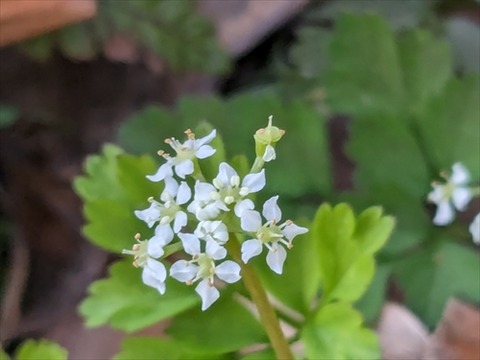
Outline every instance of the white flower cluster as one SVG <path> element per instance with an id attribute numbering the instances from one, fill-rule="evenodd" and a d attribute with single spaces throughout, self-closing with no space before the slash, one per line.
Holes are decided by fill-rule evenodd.
<path id="1" fill-rule="evenodd" d="M 445 179 L 445 183 L 432 182 L 433 189 L 428 195 L 428 200 L 438 206 L 433 220 L 434 225 L 443 226 L 450 224 L 455 219 L 455 210 L 464 211 L 469 203 L 475 195 L 474 189 L 469 185 L 470 181 L 470 174 L 463 164 L 457 162 L 452 167 L 452 171 L 450 175 L 443 173 L 440 175 Z M 474 242 L 480 245 L 480 212 L 475 217 L 469 228 L 471 234 Z"/>
<path id="2" fill-rule="evenodd" d="M 136 216 L 154 230 L 154 236 L 147 240 L 140 240 L 140 235 L 135 236 L 138 243 L 130 250 L 124 250 L 123 253 L 134 255 L 134 266 L 143 268 L 142 277 L 144 284 L 155 288 L 163 295 L 166 290 L 165 282 L 167 275 L 167 270 L 163 262 L 159 261 L 165 254 L 167 245 L 171 247 L 175 244 L 191 257 L 187 260 L 179 260 L 172 264 L 169 271 L 170 276 L 189 285 L 198 282 L 195 289 L 202 300 L 202 310 L 208 309 L 221 295 L 215 285 L 215 277 L 227 283 L 234 283 L 241 279 L 241 266 L 232 260 L 226 260 L 228 253 L 225 247 L 228 241 L 238 241 L 230 238 L 230 233 L 244 233 L 239 237 L 247 239 L 241 244 L 241 258 L 245 263 L 262 252 L 263 246 L 268 249 L 267 263 L 274 272 L 281 274 L 286 256 L 286 251 L 282 244 L 291 249 L 294 237 L 309 231 L 288 220 L 280 224 L 281 212 L 277 204 L 278 196 L 273 197 L 265 202 L 262 213 L 267 222 L 262 224 L 261 216 L 255 209 L 254 203 L 250 197 L 264 188 L 266 184 L 265 169 L 250 173 L 241 179 L 233 167 L 224 162 L 220 163 L 218 174 L 210 183 L 204 180 L 197 159 L 204 159 L 214 154 L 216 150 L 208 144 L 217 136 L 215 130 L 205 137 L 196 140 L 192 131 L 186 130 L 188 139 L 183 143 L 174 138 L 165 140 L 175 151 L 177 156 L 171 156 L 162 151 L 158 153 L 167 160 L 155 174 L 147 177 L 151 181 L 156 182 L 163 181 L 165 185 L 159 199 L 149 198 L 150 206 L 143 210 L 134 211 Z M 274 148 L 270 144 L 264 148 L 269 152 L 268 160 L 274 159 Z M 188 175 L 195 180 L 190 181 L 193 191 L 188 181 L 184 181 Z M 183 180 L 176 181 L 175 175 Z"/>

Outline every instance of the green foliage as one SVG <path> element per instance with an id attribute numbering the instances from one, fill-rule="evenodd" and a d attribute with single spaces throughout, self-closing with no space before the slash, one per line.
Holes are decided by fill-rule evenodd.
<path id="1" fill-rule="evenodd" d="M 151 158 L 147 156 L 137 157 L 124 154 L 122 150 L 112 145 L 105 145 L 102 155 L 95 155 L 88 158 L 85 165 L 86 175 L 77 178 L 74 183 L 75 190 L 84 200 L 84 212 L 87 222 L 83 229 L 84 234 L 95 244 L 111 251 L 120 252 L 131 247 L 135 234 L 139 232 L 145 234 L 149 233 L 148 228 L 144 222 L 138 220 L 133 214 L 133 210 L 147 208 L 149 204 L 147 201 L 148 197 L 160 194 L 163 185 L 150 182 L 145 178 L 145 174 L 153 174 L 156 170 L 157 166 Z"/>
<path id="2" fill-rule="evenodd" d="M 114 264 L 110 269 L 110 277 L 93 283 L 89 288 L 90 296 L 80 305 L 80 312 L 86 320 L 86 325 L 92 327 L 108 324 L 115 328 L 130 332 L 146 327 L 164 319 L 174 316 L 185 310 L 198 305 L 199 299 L 191 289 L 176 281 L 169 278 L 166 284 L 168 291 L 162 296 L 154 289 L 144 285 L 141 280 L 141 269 L 136 269 L 127 259 Z"/>
<path id="3" fill-rule="evenodd" d="M 480 263 L 477 254 L 460 245 L 450 242 L 442 241 L 434 246 L 421 251 L 401 261 L 396 264 L 396 276 L 405 292 L 407 303 L 413 311 L 417 312 L 428 325 L 433 328 L 441 316 L 447 301 L 451 296 L 456 296 L 475 303 L 480 302 Z"/>
<path id="4" fill-rule="evenodd" d="M 460 79 L 451 79 L 443 92 L 431 100 L 425 110 L 425 115 L 418 119 L 419 132 L 427 153 L 435 168 L 440 169 L 450 170 L 452 163 L 461 162 L 469 169 L 474 181 L 480 180 L 480 107 L 478 106 L 480 97 L 480 76 L 476 74 Z"/>
<path id="5" fill-rule="evenodd" d="M 245 346 L 268 341 L 267 337 L 261 325 L 254 317 L 250 311 L 237 301 L 227 294 L 226 296 L 222 296 L 214 306 L 215 311 L 209 312 L 202 312 L 199 307 L 194 308 L 176 317 L 167 330 L 167 334 L 179 341 L 190 349 L 195 349 L 198 353 L 200 351 L 213 354 L 220 354 L 235 351 Z"/>
<path id="6" fill-rule="evenodd" d="M 53 360 L 66 360 L 68 355 L 67 351 L 62 347 L 55 343 L 45 340 L 27 340 L 22 344 L 16 352 L 15 359 L 22 360 L 42 360 L 46 359 Z"/>
<path id="7" fill-rule="evenodd" d="M 105 44 L 115 36 L 126 36 L 134 40 L 139 49 L 146 48 L 166 61 L 173 69 L 178 71 L 197 70 L 218 74 L 226 71 L 228 61 L 225 51 L 216 43 L 214 29 L 211 23 L 201 16 L 195 6 L 195 1 L 176 1 L 144 0 L 128 1 L 102 0 L 98 3 L 98 14 L 91 20 L 70 26 L 36 38 L 25 43 L 24 47 L 31 56 L 41 60 L 47 59 L 51 54 L 53 49 L 58 48 L 65 56 L 82 60 L 90 60 L 102 52 Z"/>
<path id="8" fill-rule="evenodd" d="M 396 231 L 382 253 L 385 259 L 394 259 L 400 256 L 414 260 L 426 251 L 424 244 L 435 241 L 431 217 L 425 206 L 427 195 L 431 189 L 430 182 L 437 178 L 441 170 L 449 170 L 454 162 L 461 162 L 469 169 L 474 184 L 480 180 L 480 109 L 478 105 L 480 87 L 478 73 L 458 78 L 453 71 L 451 50 L 446 40 L 437 38 L 428 30 L 412 29 L 396 34 L 383 18 L 375 15 L 337 14 L 344 10 L 335 12 L 335 29 L 331 34 L 324 29 L 309 26 L 300 30 L 299 43 L 292 48 L 293 70 L 297 71 L 295 87 L 301 89 L 299 93 L 309 100 L 320 100 L 314 95 L 323 92 L 320 105 L 334 114 L 345 114 L 351 117 L 346 152 L 355 165 L 355 190 L 339 196 L 359 210 L 378 203 L 395 216 L 397 223 Z M 438 321 L 445 299 L 456 294 L 455 289 L 450 286 L 443 286 L 444 292 L 438 301 L 428 297 L 420 306 L 411 296 L 409 302 L 429 325 Z M 425 275 L 407 278 L 400 274 L 400 267 L 392 267 L 393 276 L 403 278 L 402 285 L 415 284 L 419 289 L 430 286 L 431 266 L 426 262 L 418 261 L 416 271 Z M 377 312 L 386 277 L 378 279 L 376 294 L 371 296 L 358 306 L 373 315 Z M 346 8 L 359 5 L 347 1 L 333 6 Z M 464 248 L 464 254 L 474 255 Z M 386 3 L 376 2 L 379 7 Z"/>
<path id="9" fill-rule="evenodd" d="M 345 303 L 333 303 L 324 307 L 319 311 L 311 322 L 306 325 L 302 332 L 301 337 L 305 346 L 306 355 L 308 359 L 378 359 L 380 356 L 377 339 L 374 333 L 370 330 L 362 326 L 362 319 L 361 315 Z"/>
<path id="10" fill-rule="evenodd" d="M 264 253 L 251 261 L 257 268 L 265 286 L 270 293 L 284 304 L 291 308 L 305 315 L 308 315 L 312 303 L 317 295 L 320 284 L 319 259 L 316 253 L 312 251 L 312 244 L 315 240 L 315 235 L 310 232 L 300 236 L 294 240 L 294 247 L 289 252 L 284 266 L 284 270 L 281 276 L 273 273 L 266 263 L 265 258 L 266 254 Z M 306 224 L 301 224 L 303 227 L 312 228 Z M 295 291 L 285 291 L 285 289 L 295 289 Z"/>
<path id="11" fill-rule="evenodd" d="M 5 353 L 1 346 L 0 345 L 0 360 L 10 360 L 10 358 L 6 352 Z"/>
<path id="12" fill-rule="evenodd" d="M 203 353 L 195 352 L 187 348 L 184 343 L 176 341 L 172 339 L 163 339 L 143 337 L 134 337 L 132 338 L 127 338 L 122 344 L 122 351 L 114 357 L 115 360 L 129 360 L 133 359 L 144 360 L 178 360 L 182 359 L 201 360 L 215 360 L 225 358 L 215 354 Z"/>
<path id="13" fill-rule="evenodd" d="M 0 104 L 0 129 L 8 127 L 14 123 L 19 117 L 19 113 L 17 109 L 15 107 L 6 105 L 4 104 Z"/>
<path id="14" fill-rule="evenodd" d="M 162 138 L 173 136 L 182 138 L 181 132 L 187 128 L 195 129 L 199 120 L 206 120 L 215 127 L 225 141 L 225 147 L 227 158 L 239 154 L 245 154 L 253 162 L 254 148 L 253 133 L 258 129 L 267 125 L 267 117 L 273 113 L 275 125 L 288 131 L 277 147 L 277 160 L 267 165 L 270 180 L 268 191 L 294 197 L 312 193 L 328 193 L 331 188 L 331 181 L 323 118 L 310 106 L 300 101 L 285 102 L 275 93 L 271 91 L 262 92 L 241 94 L 224 101 L 216 97 L 200 98 L 184 98 L 180 100 L 177 111 L 171 113 L 159 107 L 150 107 L 133 117 L 122 126 L 119 132 L 119 141 L 126 150 L 137 154 L 148 153 L 152 154 L 165 145 L 160 142 Z M 315 164 L 315 166 L 305 167 L 305 163 Z M 287 177 L 284 169 L 288 169 Z"/>
<path id="15" fill-rule="evenodd" d="M 323 288 L 323 302 L 326 303 L 335 300 L 341 300 L 351 302 L 355 301 L 363 294 L 373 277 L 375 264 L 373 256 L 385 242 L 393 229 L 394 223 L 393 218 L 382 216 L 381 208 L 371 208 L 365 211 L 356 219 L 351 208 L 345 204 L 340 204 L 333 208 L 327 203 L 320 207 L 315 217 L 311 230 L 320 267 L 320 271 Z"/>

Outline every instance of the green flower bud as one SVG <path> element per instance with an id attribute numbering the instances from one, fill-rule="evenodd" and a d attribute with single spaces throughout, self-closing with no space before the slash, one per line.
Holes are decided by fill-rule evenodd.
<path id="1" fill-rule="evenodd" d="M 272 160 L 276 158 L 274 147 L 276 143 L 280 140 L 285 133 L 285 131 L 274 126 L 272 126 L 272 122 L 273 116 L 269 116 L 269 120 L 268 124 L 266 128 L 262 128 L 256 131 L 254 135 L 256 151 L 256 156 L 261 158 L 267 162 Z"/>

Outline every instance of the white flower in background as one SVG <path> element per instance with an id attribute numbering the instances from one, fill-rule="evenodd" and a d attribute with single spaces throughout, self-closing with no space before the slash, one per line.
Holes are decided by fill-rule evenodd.
<path id="1" fill-rule="evenodd" d="M 227 242 L 229 237 L 228 232 L 228 228 L 223 222 L 219 221 L 201 221 L 198 225 L 194 233 L 198 238 L 207 241 L 216 241 L 219 245 L 223 245 Z"/>
<path id="2" fill-rule="evenodd" d="M 188 261 L 184 260 L 180 260 L 174 263 L 170 270 L 170 275 L 177 280 L 188 284 L 192 284 L 197 281 L 199 282 L 195 289 L 202 300 L 202 310 L 205 310 L 213 304 L 221 295 L 214 285 L 214 276 L 228 283 L 234 283 L 240 279 L 240 266 L 234 262 L 229 260 L 225 261 L 218 265 L 215 265 L 215 260 L 220 260 L 226 257 L 226 250 L 213 240 L 206 243 L 206 248 L 205 252 L 201 252 L 200 240 L 193 234 L 189 234 L 179 233 L 178 235 L 182 242 L 185 251 L 192 256 L 192 260 Z"/>
<path id="3" fill-rule="evenodd" d="M 212 220 L 216 218 L 220 213 L 222 211 L 229 211 L 228 207 L 221 201 L 220 201 L 216 195 L 217 190 L 214 186 L 208 183 L 197 181 L 194 188 L 194 200 L 188 205 L 187 210 L 196 216 L 197 219 L 201 221 Z"/>
<path id="4" fill-rule="evenodd" d="M 235 214 L 240 217 L 244 210 L 250 210 L 255 207 L 251 199 L 243 199 L 250 194 L 258 192 L 265 187 L 266 182 L 264 169 L 257 173 L 250 174 L 246 175 L 240 185 L 240 178 L 235 170 L 229 164 L 222 162 L 219 166 L 219 172 L 216 178 L 213 179 L 213 184 L 218 191 L 212 195 L 216 199 L 221 200 L 226 206 L 235 203 L 234 210 Z"/>
<path id="5" fill-rule="evenodd" d="M 298 235 L 306 233 L 308 229 L 296 225 L 292 222 L 288 220 L 281 225 L 277 225 L 281 218 L 281 211 L 277 204 L 278 196 L 274 196 L 265 202 L 262 213 L 267 222 L 262 225 L 261 217 L 259 212 L 251 210 L 245 210 L 242 215 L 241 220 L 241 226 L 243 230 L 254 234 L 255 238 L 247 240 L 241 246 L 242 260 L 246 263 L 253 257 L 258 255 L 262 252 L 263 246 L 267 247 L 269 251 L 266 258 L 268 266 L 277 274 L 281 274 L 283 270 L 283 265 L 286 258 L 286 249 L 279 244 L 283 244 L 290 249 L 292 246 L 292 240 Z"/>
<path id="6" fill-rule="evenodd" d="M 153 204 L 147 209 L 140 211 L 135 211 L 135 215 L 140 219 L 146 221 L 150 228 L 157 220 L 159 224 L 155 230 L 156 234 L 166 239 L 170 242 L 173 239 L 174 233 L 178 233 L 187 223 L 187 215 L 183 210 L 182 206 L 190 200 L 191 196 L 191 190 L 186 182 L 182 181 L 179 185 L 172 177 L 167 177 L 165 180 L 165 188 L 160 197 L 161 202 L 157 202 L 151 198 L 149 199 Z M 173 231 L 171 226 L 173 222 Z"/>
<path id="7" fill-rule="evenodd" d="M 428 198 L 429 201 L 435 203 L 437 206 L 437 210 L 433 222 L 436 225 L 447 225 L 452 222 L 455 216 L 455 209 L 463 211 L 472 198 L 473 196 L 471 189 L 467 185 L 470 179 L 469 171 L 460 163 L 455 163 L 452 167 L 452 173 L 449 177 L 442 175 L 447 181 L 445 184 L 433 183 L 433 190 L 429 193 Z"/>
<path id="8" fill-rule="evenodd" d="M 134 256 L 134 260 L 133 265 L 136 267 L 143 267 L 142 276 L 142 280 L 145 284 L 158 290 L 160 294 L 164 294 L 166 289 L 165 285 L 165 281 L 167 274 L 165 266 L 159 261 L 154 260 L 164 255 L 163 247 L 166 245 L 163 238 L 155 236 L 149 240 L 140 241 L 140 234 L 136 234 L 136 239 L 138 243 L 133 246 L 132 250 L 123 250 L 122 253 L 132 255 Z"/>
<path id="9" fill-rule="evenodd" d="M 216 137 L 216 130 L 213 130 L 211 133 L 204 137 L 199 139 L 195 139 L 195 135 L 190 129 L 184 132 L 189 138 L 183 143 L 172 137 L 165 140 L 176 152 L 176 156 L 172 157 L 168 154 L 162 151 L 159 152 L 159 155 L 165 158 L 167 162 L 161 166 L 155 174 L 147 176 L 148 179 L 154 182 L 158 182 L 163 180 L 167 177 L 173 176 L 173 168 L 178 176 L 183 179 L 194 172 L 194 163 L 193 161 L 195 158 L 202 159 L 212 156 L 216 150 L 208 144 Z"/>
<path id="10" fill-rule="evenodd" d="M 472 236 L 473 240 L 473 241 L 475 244 L 480 245 L 480 213 L 478 213 L 472 222 L 469 227 L 469 230 Z"/>

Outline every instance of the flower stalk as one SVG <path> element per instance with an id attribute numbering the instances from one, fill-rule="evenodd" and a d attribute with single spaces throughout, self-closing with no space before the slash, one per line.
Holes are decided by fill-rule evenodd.
<path id="1" fill-rule="evenodd" d="M 241 269 L 242 279 L 256 306 L 260 316 L 260 319 L 266 331 L 277 359 L 289 360 L 293 358 L 289 345 L 281 329 L 278 318 L 268 299 L 267 294 L 261 283 L 260 279 L 252 267 L 241 260 L 241 252 L 240 245 L 236 236 L 232 232 L 226 246 L 230 254 L 240 265 Z"/>

